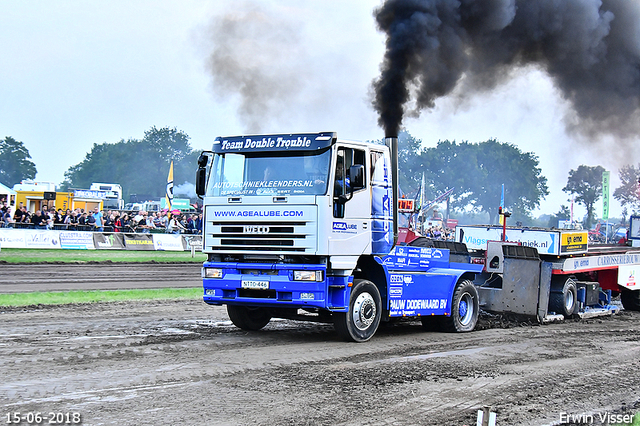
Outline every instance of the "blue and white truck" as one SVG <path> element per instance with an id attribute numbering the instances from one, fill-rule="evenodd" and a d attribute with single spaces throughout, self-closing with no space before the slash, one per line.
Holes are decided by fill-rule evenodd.
<path id="1" fill-rule="evenodd" d="M 397 138 L 386 138 L 386 145 L 342 140 L 333 132 L 310 134 L 284 134 L 220 137 L 215 140 L 212 151 L 203 152 L 198 161 L 196 192 L 203 197 L 204 222 L 202 251 L 209 256 L 202 269 L 205 302 L 212 305 L 226 304 L 229 316 L 236 326 L 248 330 L 260 330 L 274 317 L 334 323 L 338 333 L 348 340 L 360 342 L 370 340 L 381 322 L 397 317 L 421 317 L 425 324 L 436 320 L 445 330 L 464 332 L 474 330 L 479 311 L 477 291 L 472 282 L 483 266 L 470 263 L 468 255 L 457 255 L 445 246 L 406 247 L 393 244 L 397 234 L 396 192 Z"/>
<path id="2" fill-rule="evenodd" d="M 585 313 L 596 315 L 620 310 L 609 302 L 614 291 L 622 291 L 625 308 L 640 310 L 640 291 L 635 291 L 635 269 L 640 267 L 640 251 L 620 248 L 608 253 L 588 251 L 579 240 L 582 235 L 544 233 L 549 238 L 572 238 L 558 253 L 541 253 L 538 247 L 511 241 L 499 241 L 500 234 L 485 228 L 469 229 L 455 241 L 442 241 L 419 238 L 406 245 L 398 244 L 397 138 L 385 138 L 385 145 L 337 139 L 337 133 L 285 134 L 220 137 L 214 141 L 212 150 L 203 152 L 197 162 L 196 193 L 203 198 L 204 223 L 202 251 L 208 255 L 202 270 L 205 303 L 225 306 L 234 325 L 246 330 L 260 330 L 274 317 L 333 323 L 337 332 L 347 340 L 363 342 L 372 338 L 381 323 L 404 317 L 419 318 L 425 328 L 454 332 L 467 332 L 475 329 L 480 309 L 534 317 L 540 322 Z M 481 241 L 470 252 L 466 241 Z M 599 263 L 592 267 L 574 266 L 584 263 Z"/>

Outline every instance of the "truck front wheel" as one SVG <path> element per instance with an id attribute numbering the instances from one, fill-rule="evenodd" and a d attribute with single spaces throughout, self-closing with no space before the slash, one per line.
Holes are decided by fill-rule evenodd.
<path id="1" fill-rule="evenodd" d="M 235 326 L 244 330 L 251 331 L 259 330 L 266 326 L 270 322 L 271 317 L 265 309 L 265 308 L 227 305 L 228 316 Z"/>
<path id="2" fill-rule="evenodd" d="M 371 282 L 367 280 L 355 279 L 352 287 L 348 312 L 346 313 L 337 312 L 333 314 L 334 318 L 334 325 L 337 332 L 340 336 L 347 340 L 357 342 L 364 342 L 370 339 L 375 333 L 380 323 L 382 307 L 381 304 L 381 297 L 378 288 Z"/>
<path id="3" fill-rule="evenodd" d="M 451 315 L 448 316 L 438 317 L 440 325 L 442 331 L 449 332 L 471 332 L 476 326 L 479 314 L 479 302 L 477 290 L 474 284 L 469 280 L 463 280 L 456 285 L 452 298 Z"/>
<path id="4" fill-rule="evenodd" d="M 629 290 L 623 290 L 621 294 L 621 302 L 625 310 L 636 311 L 640 311 L 640 291 L 636 290 L 637 291 Z"/>

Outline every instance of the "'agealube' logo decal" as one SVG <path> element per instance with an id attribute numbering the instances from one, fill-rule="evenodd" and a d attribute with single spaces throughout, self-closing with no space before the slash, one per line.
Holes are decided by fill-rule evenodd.
<path id="1" fill-rule="evenodd" d="M 340 233 L 357 233 L 357 228 L 358 230 L 357 224 L 349 224 L 345 222 L 333 222 L 333 232 Z"/>

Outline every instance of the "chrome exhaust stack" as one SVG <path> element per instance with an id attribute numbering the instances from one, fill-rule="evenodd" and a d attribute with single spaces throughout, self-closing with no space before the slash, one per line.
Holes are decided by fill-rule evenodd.
<path id="1" fill-rule="evenodd" d="M 399 196 L 398 183 L 398 140 L 397 136 L 385 136 L 385 143 L 390 149 L 391 158 L 392 190 L 392 197 L 393 231 L 394 237 L 393 246 L 395 246 L 397 242 L 399 233 L 398 224 L 399 223 L 398 216 L 398 200 Z"/>

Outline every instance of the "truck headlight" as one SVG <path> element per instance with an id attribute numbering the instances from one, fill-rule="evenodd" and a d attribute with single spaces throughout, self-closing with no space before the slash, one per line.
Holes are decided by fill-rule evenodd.
<path id="1" fill-rule="evenodd" d="M 203 277 L 206 278 L 222 278 L 223 274 L 223 270 L 220 268 L 203 268 Z"/>
<path id="2" fill-rule="evenodd" d="M 323 281 L 323 275 L 322 271 L 318 270 L 303 270 L 301 271 L 293 271 L 294 281 L 312 281 L 319 282 Z"/>

